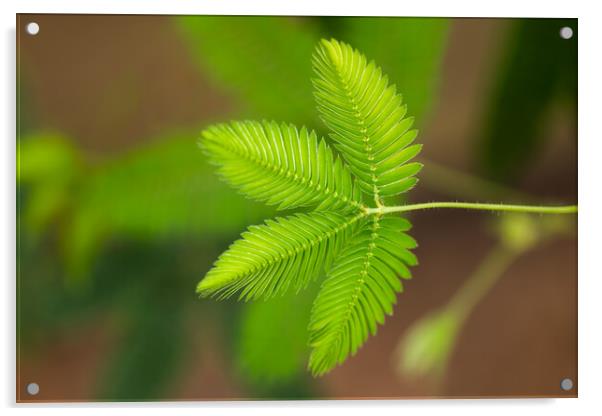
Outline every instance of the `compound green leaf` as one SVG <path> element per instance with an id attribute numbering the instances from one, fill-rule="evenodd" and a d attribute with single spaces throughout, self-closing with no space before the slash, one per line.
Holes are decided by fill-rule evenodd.
<path id="1" fill-rule="evenodd" d="M 377 199 L 409 191 L 417 182 L 415 176 L 422 166 L 418 162 L 406 167 L 406 163 L 418 153 L 420 147 L 407 148 L 414 140 L 417 134 L 417 130 L 412 130 L 413 118 L 406 116 L 406 106 L 402 104 L 402 97 L 397 93 L 394 85 L 389 85 L 388 79 L 374 62 L 368 62 L 365 56 L 348 45 L 334 40 L 323 40 L 318 46 L 313 58 L 313 66 L 317 77 L 314 81 L 315 96 L 319 110 L 325 123 L 332 131 L 331 137 L 354 173 L 357 177 L 363 191 Z"/>
<path id="2" fill-rule="evenodd" d="M 402 292 L 402 284 L 399 278 L 408 279 L 412 276 L 407 266 L 417 265 L 416 257 L 409 251 L 416 246 L 416 242 L 404 232 L 410 228 L 410 223 L 405 219 L 393 217 L 382 218 L 374 217 L 370 220 L 365 220 L 357 233 L 337 258 L 321 288 L 313 307 L 310 323 L 310 345 L 312 349 L 309 366 L 314 375 L 322 375 L 329 371 L 336 365 L 341 363 L 350 355 L 354 355 L 370 334 L 375 335 L 379 324 L 383 324 L 386 315 L 392 314 L 397 292 Z"/>
<path id="3" fill-rule="evenodd" d="M 325 142 L 305 128 L 299 130 L 292 125 L 249 121 L 212 126 L 203 133 L 202 146 L 225 180 L 249 197 L 281 208 L 315 207 L 313 212 L 269 220 L 264 225 L 251 227 L 218 260 L 196 289 L 200 295 L 226 298 L 237 294 L 240 299 L 268 298 L 291 289 L 300 291 L 323 272 L 327 275 L 312 306 L 309 328 L 310 357 L 309 366 L 314 375 L 323 375 L 355 353 L 393 310 L 397 293 L 403 290 L 401 280 L 411 278 L 409 267 L 418 263 L 411 250 L 417 246 L 415 240 L 406 233 L 411 225 L 406 219 L 382 216 L 379 210 L 369 210 L 362 202 L 362 191 L 380 207 L 384 198 L 406 192 L 417 183 L 416 175 L 423 165 L 411 161 L 421 151 L 421 146 L 413 143 L 418 132 L 412 128 L 413 119 L 408 117 L 400 96 L 375 64 L 347 44 L 322 40 L 313 58 L 315 95 L 322 118 L 331 130 L 335 146 L 345 161 L 337 158 Z"/>
<path id="4" fill-rule="evenodd" d="M 215 165 L 219 166 L 219 172 L 222 178 L 247 196 L 282 209 L 307 206 L 317 206 L 320 210 L 342 209 L 356 209 L 361 206 L 359 190 L 348 169 L 341 159 L 334 156 L 332 151 L 324 141 L 318 139 L 315 133 L 304 128 L 298 129 L 292 125 L 283 123 L 246 121 L 211 126 L 203 132 L 202 147 Z"/>
<path id="5" fill-rule="evenodd" d="M 239 292 L 239 299 L 245 300 L 269 297 L 284 293 L 290 288 L 297 290 L 303 289 L 330 265 L 358 221 L 364 214 L 346 216 L 332 212 L 316 212 L 300 214 L 266 221 L 264 225 L 252 226 L 220 256 L 213 267 L 197 287 L 197 293 L 204 297 L 213 296 L 220 298 L 227 298 Z"/>

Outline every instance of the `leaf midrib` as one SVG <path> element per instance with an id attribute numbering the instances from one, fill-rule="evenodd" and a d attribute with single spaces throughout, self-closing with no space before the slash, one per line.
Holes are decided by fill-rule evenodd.
<path id="1" fill-rule="evenodd" d="M 367 126 L 366 128 L 367 117 L 363 115 L 352 93 L 350 86 L 343 76 L 343 74 L 338 65 L 334 63 L 338 79 L 347 97 L 350 101 L 353 109 L 353 115 L 356 120 L 361 133 L 363 137 L 364 148 L 370 169 L 369 173 L 372 181 L 373 196 L 375 201 L 380 201 L 379 190 L 377 183 L 378 178 L 375 172 L 377 168 L 376 164 L 373 161 L 375 158 L 370 141 L 370 137 L 367 133 Z"/>
<path id="2" fill-rule="evenodd" d="M 335 190 L 327 187 L 323 187 L 319 184 L 314 182 L 313 180 L 307 181 L 296 173 L 287 172 L 281 167 L 273 163 L 265 162 L 260 158 L 241 151 L 235 147 L 224 144 L 224 147 L 241 158 L 249 161 L 273 173 L 282 178 L 290 180 L 299 185 L 304 186 L 315 192 L 330 198 L 333 198 L 345 204 L 349 204 L 356 208 L 362 210 L 366 207 L 361 203 L 345 196 L 339 193 Z"/>
<path id="3" fill-rule="evenodd" d="M 371 267 L 370 260 L 376 247 L 375 241 L 379 238 L 378 230 L 379 226 L 380 216 L 373 216 L 373 223 L 371 229 L 371 234 L 369 242 L 367 244 L 367 251 L 363 257 L 364 263 L 360 276 L 356 279 L 356 285 L 352 299 L 349 303 L 342 319 L 336 327 L 336 331 L 330 348 L 334 348 L 335 346 L 340 340 L 345 324 L 349 321 L 354 308 L 356 307 L 360 292 L 361 292 L 365 284 L 368 270 Z"/>
<path id="4" fill-rule="evenodd" d="M 352 217 L 351 217 L 346 221 L 333 229 L 323 234 L 321 234 L 312 239 L 307 242 L 305 242 L 294 250 L 289 250 L 285 253 L 280 254 L 280 256 L 272 258 L 257 265 L 255 265 L 251 268 L 234 274 L 227 282 L 235 281 L 243 277 L 251 275 L 259 271 L 272 266 L 278 263 L 289 259 L 301 253 L 310 249 L 322 241 L 330 239 L 334 237 L 339 233 L 359 220 L 367 216 L 366 212 L 362 212 Z"/>

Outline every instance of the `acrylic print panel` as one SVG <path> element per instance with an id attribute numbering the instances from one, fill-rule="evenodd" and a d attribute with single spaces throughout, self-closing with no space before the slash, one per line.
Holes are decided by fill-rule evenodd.
<path id="1" fill-rule="evenodd" d="M 21 402 L 479 397 L 577 397 L 577 249 L 576 240 L 577 156 L 576 104 L 578 27 L 576 19 L 511 19 L 58 15 L 18 14 L 18 297 L 17 400 Z M 455 209 L 459 200 L 472 209 Z"/>

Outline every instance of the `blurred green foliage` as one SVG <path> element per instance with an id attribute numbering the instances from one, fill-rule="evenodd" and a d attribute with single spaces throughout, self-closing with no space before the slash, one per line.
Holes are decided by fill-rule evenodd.
<path id="1" fill-rule="evenodd" d="M 547 140 L 544 121 L 554 103 L 559 102 L 570 109 L 576 115 L 577 91 L 577 19 L 516 19 L 511 22 L 509 38 L 506 45 L 506 50 L 496 77 L 493 91 L 489 98 L 486 110 L 487 114 L 482 128 L 480 162 L 482 170 L 488 177 L 500 181 L 513 182 L 523 174 L 525 169 L 538 150 Z M 574 35 L 569 41 L 560 37 L 560 29 L 566 26 L 572 27 Z"/>
<path id="2" fill-rule="evenodd" d="M 439 69 L 443 54 L 447 32 L 448 20 L 439 18 L 368 18 L 346 17 L 305 18 L 285 17 L 231 17 L 227 19 L 215 16 L 183 16 L 177 18 L 177 22 L 188 41 L 189 48 L 200 67 L 219 87 L 231 92 L 244 108 L 243 115 L 250 118 L 264 117 L 281 121 L 310 124 L 315 127 L 318 115 L 314 108 L 310 79 L 312 78 L 311 64 L 307 57 L 311 55 L 320 38 L 337 37 L 359 49 L 371 60 L 375 60 L 391 78 L 391 82 L 399 86 L 412 115 L 416 117 L 419 126 L 438 85 Z"/>
<path id="3" fill-rule="evenodd" d="M 108 355 L 106 368 L 99 378 L 99 399 L 117 401 L 148 400 L 162 397 L 169 388 L 173 388 L 173 381 L 187 359 L 186 348 L 187 342 L 190 338 L 185 324 L 186 310 L 192 300 L 182 298 L 181 292 L 186 291 L 189 282 L 185 272 L 189 272 L 174 260 L 185 260 L 176 250 L 182 251 L 182 243 L 172 243 L 168 245 L 157 244 L 117 245 L 120 250 L 111 254 L 111 262 L 101 262 L 95 270 L 96 277 L 101 280 L 111 274 L 130 278 L 130 284 L 113 290 L 112 296 L 118 295 L 123 297 L 118 303 L 117 313 L 121 315 L 117 332 L 118 341 Z M 149 263 L 149 255 L 154 255 L 158 258 Z"/>
<path id="4" fill-rule="evenodd" d="M 97 381 L 97 398 L 104 400 L 146 400 L 162 398 L 180 372 L 188 350 L 190 335 L 184 324 L 189 313 L 201 314 L 206 313 L 194 296 L 181 296 L 188 292 L 199 262 L 207 269 L 214 254 L 213 247 L 191 239 L 144 243 L 125 240 L 115 242 L 106 249 L 90 271 L 86 290 L 74 291 L 65 286 L 60 261 L 52 252 L 52 239 L 34 244 L 25 236 L 20 239 L 19 258 L 30 260 L 20 262 L 19 303 L 20 352 L 30 352 L 40 346 L 47 348 L 57 341 L 88 328 L 96 335 L 103 333 L 115 341 L 105 346 L 101 343 L 101 372 Z"/>
<path id="5" fill-rule="evenodd" d="M 176 131 L 149 140 L 150 145 L 132 149 L 119 156 L 100 159 L 79 149 L 72 138 L 60 134 L 39 133 L 25 81 L 19 79 L 18 199 L 18 311 L 20 348 L 31 349 L 94 319 L 109 319 L 112 312 L 122 317 L 117 340 L 107 359 L 107 368 L 98 384 L 98 398 L 126 400 L 164 398 L 176 373 L 182 369 L 189 343 L 186 315 L 207 313 L 209 306 L 196 300 L 193 292 L 195 284 L 227 242 L 233 240 L 243 227 L 271 215 L 273 210 L 240 197 L 218 181 L 195 143 L 199 131 Z M 448 33 L 447 19 L 407 18 L 311 18 L 191 16 L 172 18 L 202 76 L 211 80 L 216 88 L 235 99 L 236 111 L 224 117 L 265 117 L 320 127 L 311 92 L 311 65 L 308 59 L 320 37 L 337 37 L 355 46 L 379 63 L 401 91 L 420 129 L 424 124 L 438 87 L 440 66 Z M 513 38 L 489 104 L 480 162 L 492 177 L 506 178 L 511 166 L 524 166 L 537 145 L 537 128 L 543 109 L 560 94 L 570 102 L 576 98 L 576 42 L 566 42 L 557 35 L 560 27 L 568 24 L 576 31 L 576 20 L 516 20 Z M 287 398 L 310 396 L 303 369 L 306 359 L 306 326 L 312 295 L 310 291 L 299 295 L 223 309 L 234 312 L 211 315 L 227 321 L 226 346 L 253 396 Z M 438 332 L 449 334 L 453 325 L 437 324 Z M 433 357 L 446 357 L 444 348 L 436 348 Z M 264 325 L 268 316 L 272 326 Z"/>
<path id="6" fill-rule="evenodd" d="M 315 282 L 306 289 L 264 301 L 259 301 L 248 304 L 242 317 L 238 346 L 238 353 L 239 367 L 248 380 L 257 385 L 274 385 L 289 381 L 302 374 L 308 355 L 307 343 L 308 339 L 307 327 L 313 302 L 315 298 L 319 284 Z"/>
<path id="7" fill-rule="evenodd" d="M 170 384 L 178 374 L 183 360 L 187 358 L 185 353 L 186 341 L 183 337 L 186 333 L 186 329 L 181 324 L 182 312 L 179 305 L 169 303 L 166 305 L 160 302 L 148 303 L 146 308 L 129 317 L 131 322 L 126 329 L 127 333 L 119 339 L 119 348 L 109 356 L 109 365 L 102 379 L 99 389 L 99 399 L 114 401 L 136 401 L 151 400 L 155 398 L 163 398 L 169 390 Z"/>
<path id="8" fill-rule="evenodd" d="M 23 223 L 35 234 L 42 234 L 53 219 L 60 222 L 60 242 L 70 277 L 77 279 L 84 277 L 90 267 L 90 263 L 111 236 L 125 236 L 142 241 L 179 237 L 201 236 L 205 238 L 234 235 L 250 222 L 255 222 L 271 211 L 226 190 L 213 174 L 203 156 L 196 146 L 193 132 L 168 134 L 142 149 L 135 149 L 113 159 L 94 162 L 87 160 L 68 139 L 55 135 L 39 135 L 23 138 L 19 147 L 19 183 L 25 186 L 26 203 L 23 209 Z"/>
<path id="9" fill-rule="evenodd" d="M 239 16 L 226 18 L 219 16 L 180 16 L 176 21 L 184 35 L 192 55 L 202 72 L 211 79 L 218 88 L 231 94 L 238 104 L 243 107 L 240 111 L 248 118 L 261 117 L 289 122 L 308 123 L 315 119 L 313 100 L 311 93 L 311 66 L 308 58 L 311 54 L 320 35 L 315 19 L 259 16 L 255 17 Z"/>
<path id="10" fill-rule="evenodd" d="M 68 202 L 71 191 L 72 178 L 80 173 L 81 161 L 77 152 L 71 143 L 59 135 L 50 134 L 33 136 L 28 140 L 21 142 L 18 150 L 17 165 L 17 182 L 31 184 L 28 196 L 29 200 L 23 218 L 23 226 L 35 235 L 39 235 L 60 212 Z"/>
<path id="11" fill-rule="evenodd" d="M 224 187 L 212 173 L 195 143 L 195 132 L 168 134 L 142 149 L 136 149 L 108 160 L 94 161 L 74 146 L 73 141 L 56 134 L 40 134 L 20 139 L 18 153 L 18 171 L 20 210 L 20 291 L 28 295 L 19 297 L 22 345 L 36 345 L 34 337 L 45 336 L 99 317 L 106 310 L 121 310 L 126 326 L 107 362 L 108 367 L 98 386 L 99 398 L 110 400 L 141 400 L 162 398 L 185 353 L 187 329 L 182 326 L 183 310 L 195 301 L 194 285 L 227 240 L 232 239 L 247 224 L 270 214 L 271 210 L 247 201 Z"/>

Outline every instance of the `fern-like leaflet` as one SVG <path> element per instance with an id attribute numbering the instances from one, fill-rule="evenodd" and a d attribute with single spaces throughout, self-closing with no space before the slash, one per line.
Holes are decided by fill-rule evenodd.
<path id="1" fill-rule="evenodd" d="M 408 220 L 383 215 L 383 198 L 411 190 L 421 165 L 410 161 L 421 149 L 420 145 L 411 145 L 418 132 L 411 130 L 412 118 L 405 118 L 407 108 L 401 104 L 401 97 L 376 65 L 350 46 L 335 40 L 322 40 L 313 56 L 315 96 L 320 113 L 342 158 L 337 157 L 329 145 L 312 131 L 274 122 L 235 122 L 213 126 L 204 131 L 201 147 L 217 167 L 221 177 L 246 196 L 283 209 L 312 207 L 313 211 L 266 221 L 264 225 L 252 226 L 222 254 L 197 288 L 199 295 L 225 298 L 235 295 L 244 300 L 266 298 L 292 290 L 300 290 L 322 275 L 326 275 L 313 306 L 309 326 L 309 344 L 312 349 L 309 366 L 314 375 L 322 375 L 354 354 L 392 311 L 397 292 L 402 290 L 401 278 L 410 278 L 408 267 L 418 263 L 411 251 L 417 244 L 406 232 L 411 227 Z"/>
<path id="2" fill-rule="evenodd" d="M 220 166 L 219 171 L 223 178 L 247 196 L 274 205 L 281 209 L 308 206 L 316 206 L 322 210 L 331 209 L 335 210 L 356 209 L 361 206 L 359 190 L 352 180 L 349 170 L 338 157 L 334 157 L 333 153 L 324 140 L 318 140 L 315 133 L 303 127 L 300 131 L 292 125 L 263 122 L 246 121 L 212 126 L 203 133 L 204 139 L 201 144 L 216 165 Z"/>
<path id="3" fill-rule="evenodd" d="M 279 293 L 283 293 L 289 288 L 301 289 L 318 276 L 325 267 L 330 264 L 344 242 L 353 225 L 364 215 L 346 216 L 333 212 L 317 212 L 306 214 L 297 214 L 293 216 L 266 221 L 264 225 L 250 227 L 218 260 L 198 286 L 197 291 L 202 295 L 215 295 L 221 298 L 228 297 L 240 291 L 240 298 L 249 299 L 266 298 Z"/>
<path id="4" fill-rule="evenodd" d="M 407 266 L 417 264 L 416 257 L 408 250 L 416 247 L 416 242 L 404 232 L 410 228 L 409 221 L 399 218 L 387 218 L 379 219 L 375 216 L 370 220 L 364 222 L 362 227 L 345 248 L 330 271 L 315 301 L 310 322 L 310 345 L 313 349 L 310 359 L 310 367 L 314 373 L 320 375 L 330 370 L 334 363 L 342 363 L 349 354 L 355 354 L 357 350 L 366 340 L 369 334 L 376 334 L 376 324 L 383 324 L 385 315 L 390 315 L 396 299 L 396 293 L 403 289 L 398 276 L 409 280 L 411 274 Z"/>
<path id="5" fill-rule="evenodd" d="M 315 95 L 319 110 L 325 123 L 332 131 L 331 137 L 356 176 L 362 188 L 366 193 L 374 196 L 376 203 L 380 204 L 380 196 L 392 196 L 409 190 L 418 182 L 414 176 L 423 167 L 419 162 L 406 163 L 420 152 L 421 145 L 407 146 L 413 142 L 417 134 L 417 130 L 410 130 L 413 123 L 413 117 L 404 118 L 407 110 L 394 85 L 389 85 L 387 78 L 373 62 L 368 63 L 365 57 L 350 46 L 333 40 L 322 42 L 314 56 L 313 63 L 317 77 L 314 81 Z"/>

